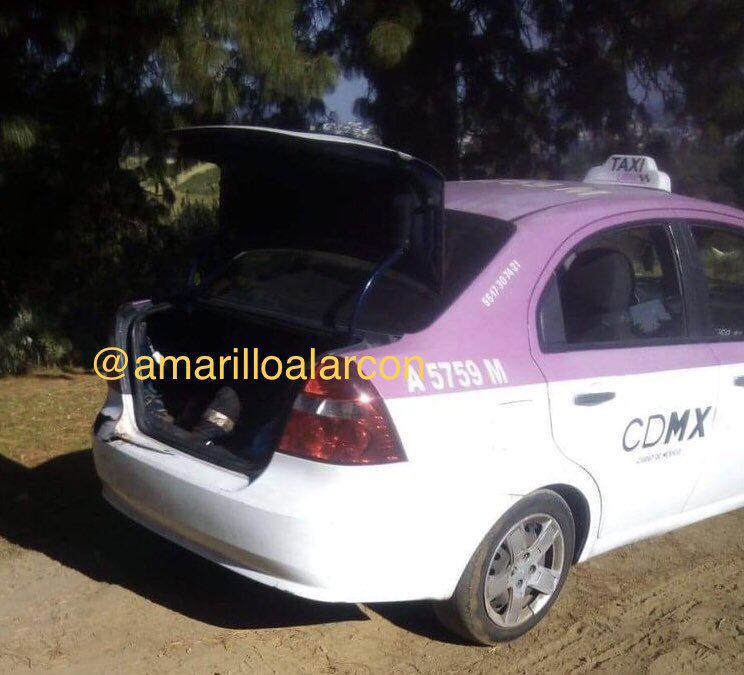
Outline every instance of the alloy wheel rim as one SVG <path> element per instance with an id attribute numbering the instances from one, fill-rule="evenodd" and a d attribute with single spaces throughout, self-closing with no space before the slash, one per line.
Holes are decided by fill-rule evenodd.
<path id="1" fill-rule="evenodd" d="M 555 518 L 546 514 L 535 514 L 522 519 L 509 530 L 496 547 L 490 561 L 484 585 L 484 597 L 487 614 L 492 621 L 501 627 L 514 628 L 524 623 L 541 611 L 555 593 L 565 565 L 565 542 L 562 530 Z"/>

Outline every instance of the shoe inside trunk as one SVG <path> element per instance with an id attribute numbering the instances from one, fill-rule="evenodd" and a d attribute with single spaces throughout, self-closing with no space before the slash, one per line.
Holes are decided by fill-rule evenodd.
<path id="1" fill-rule="evenodd" d="M 133 327 L 132 345 L 135 356 L 151 356 L 156 363 L 166 356 L 188 358 L 191 370 L 188 379 L 185 360 L 168 363 L 162 379 L 134 379 L 135 416 L 141 430 L 152 437 L 211 463 L 249 474 L 257 474 L 266 466 L 278 442 L 295 396 L 304 382 L 291 380 L 284 376 L 272 380 L 255 373 L 254 348 L 258 349 L 258 362 L 269 355 L 278 357 L 285 364 L 289 356 L 303 356 L 310 376 L 311 349 L 315 349 L 318 358 L 328 351 L 349 345 L 352 341 L 348 336 L 330 332 L 324 333 L 277 322 L 252 315 L 200 303 L 193 306 L 156 308 L 139 319 Z M 199 379 L 195 376 L 202 356 L 212 357 L 215 379 Z M 265 368 L 270 377 L 276 373 L 276 363 L 269 361 Z M 230 357 L 220 373 L 220 357 Z M 210 372 L 205 368 L 199 372 L 202 378 Z"/>

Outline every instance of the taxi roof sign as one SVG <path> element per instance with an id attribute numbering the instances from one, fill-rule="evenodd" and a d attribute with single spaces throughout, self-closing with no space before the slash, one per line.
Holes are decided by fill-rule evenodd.
<path id="1" fill-rule="evenodd" d="M 611 155 L 604 164 L 591 168 L 584 179 L 586 183 L 625 185 L 656 189 L 671 192 L 671 180 L 668 174 L 658 170 L 657 164 L 653 158 L 647 156 L 625 155 Z"/>

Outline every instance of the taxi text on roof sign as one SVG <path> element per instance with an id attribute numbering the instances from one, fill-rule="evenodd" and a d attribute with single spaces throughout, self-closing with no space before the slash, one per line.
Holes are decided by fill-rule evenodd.
<path id="1" fill-rule="evenodd" d="M 602 165 L 594 167 L 585 176 L 584 183 L 619 184 L 650 188 L 671 192 L 671 181 L 669 175 L 659 170 L 654 159 L 647 156 L 623 155 L 613 155 Z"/>

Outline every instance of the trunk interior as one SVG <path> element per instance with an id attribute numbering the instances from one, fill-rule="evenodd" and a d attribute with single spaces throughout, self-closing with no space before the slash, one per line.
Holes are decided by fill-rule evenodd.
<path id="1" fill-rule="evenodd" d="M 214 464 L 245 473 L 257 474 L 266 466 L 279 440 L 284 422 L 302 382 L 290 380 L 283 375 L 274 381 L 254 374 L 253 348 L 258 348 L 259 361 L 270 354 L 284 361 L 291 356 L 300 356 L 306 359 L 308 377 L 311 349 L 315 348 L 318 359 L 323 353 L 351 344 L 347 335 L 314 332 L 304 327 L 296 327 L 240 312 L 200 303 L 191 307 L 171 306 L 154 310 L 138 320 L 133 327 L 131 348 L 136 357 L 148 355 L 154 358 L 187 356 L 191 365 L 191 377 L 187 380 L 185 362 L 178 362 L 176 376 L 170 363 L 165 370 L 165 378 L 141 380 L 133 377 L 133 389 L 138 426 L 150 436 Z M 214 379 L 197 379 L 195 375 L 200 355 L 214 358 Z M 224 363 L 224 378 L 219 368 L 220 356 L 237 358 Z M 248 378 L 244 376 L 245 347 L 248 351 Z M 276 364 L 268 362 L 266 371 L 272 376 L 276 371 Z M 201 378 L 209 372 L 202 369 Z"/>

